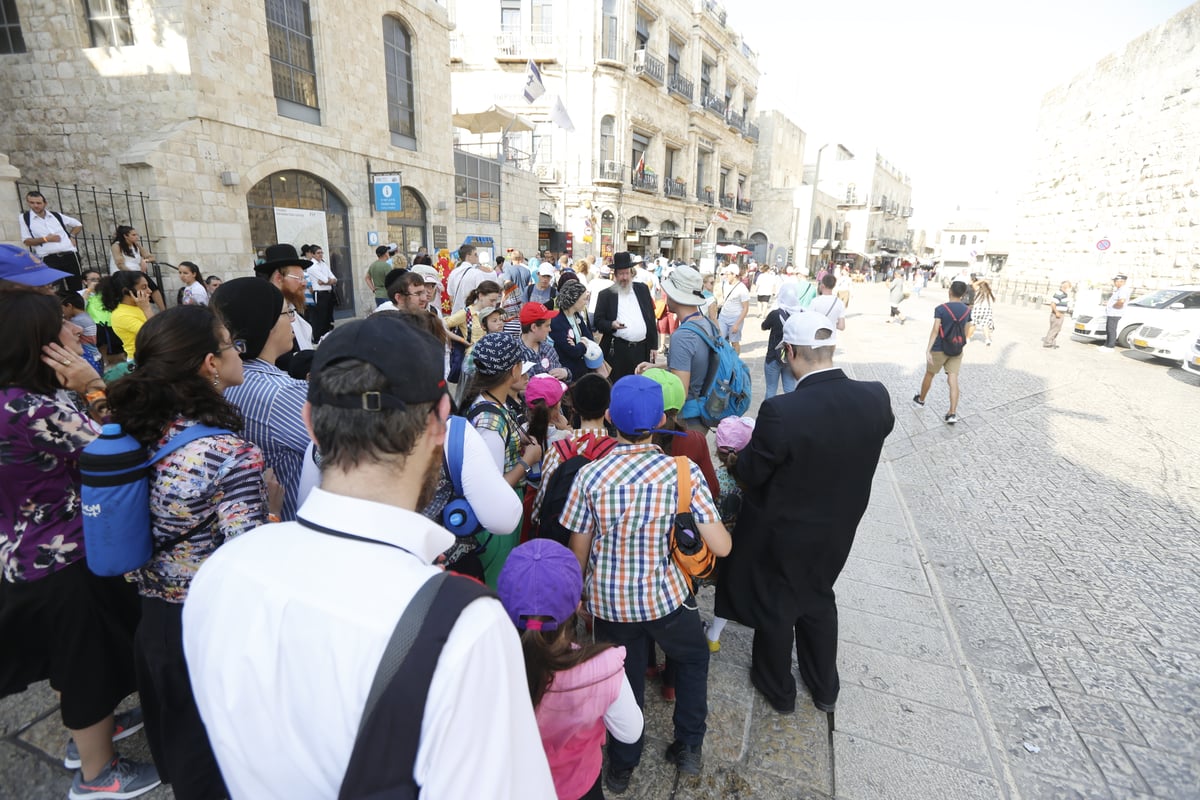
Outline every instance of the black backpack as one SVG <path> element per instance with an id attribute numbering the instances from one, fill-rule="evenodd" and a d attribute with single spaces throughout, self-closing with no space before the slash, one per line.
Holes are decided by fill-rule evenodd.
<path id="1" fill-rule="evenodd" d="M 556 441 L 553 445 L 562 460 L 559 467 L 552 473 L 539 509 L 539 524 L 533 538 L 547 538 L 569 547 L 571 532 L 560 524 L 559 518 L 569 496 L 577 472 L 585 465 L 608 454 L 618 443 L 616 439 L 608 436 L 592 437 L 581 453 L 570 439 Z"/>
<path id="2" fill-rule="evenodd" d="M 948 303 L 942 306 L 951 320 L 948 326 L 943 326 L 941 333 L 942 343 L 942 351 L 948 356 L 956 356 L 962 353 L 966 341 L 965 332 L 965 323 L 970 314 L 970 308 L 965 309 L 961 318 L 956 318 Z"/>

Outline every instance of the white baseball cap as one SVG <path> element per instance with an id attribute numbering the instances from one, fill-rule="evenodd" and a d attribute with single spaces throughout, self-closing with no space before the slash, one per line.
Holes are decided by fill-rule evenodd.
<path id="1" fill-rule="evenodd" d="M 548 276 L 553 277 L 556 273 L 555 269 L 547 263 L 544 263 L 538 267 L 538 276 Z"/>
<path id="2" fill-rule="evenodd" d="M 783 341 L 796 346 L 823 347 L 835 345 L 837 340 L 837 332 L 832 322 L 823 314 L 813 311 L 803 311 L 799 313 L 791 314 L 785 322 L 783 328 Z M 830 332 L 828 338 L 818 339 L 816 334 L 822 330 Z"/>

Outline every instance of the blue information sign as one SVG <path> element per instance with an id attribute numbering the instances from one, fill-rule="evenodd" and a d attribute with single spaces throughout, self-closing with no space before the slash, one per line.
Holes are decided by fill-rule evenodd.
<path id="1" fill-rule="evenodd" d="M 376 211 L 401 211 L 401 176 L 397 174 L 373 175 L 374 204 Z"/>

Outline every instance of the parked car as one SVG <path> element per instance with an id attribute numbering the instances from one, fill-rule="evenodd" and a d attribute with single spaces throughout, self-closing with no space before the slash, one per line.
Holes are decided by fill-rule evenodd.
<path id="1" fill-rule="evenodd" d="M 1188 357 L 1183 363 L 1184 369 L 1194 373 L 1200 374 L 1200 337 L 1193 344 L 1192 349 Z"/>
<path id="2" fill-rule="evenodd" d="M 1200 308 L 1194 309 L 1173 309 L 1164 323 L 1151 323 L 1142 325 L 1130 336 L 1129 342 L 1133 349 L 1150 354 L 1155 357 L 1181 364 L 1190 359 L 1191 354 L 1196 337 L 1200 334 Z"/>
<path id="3" fill-rule="evenodd" d="M 1185 285 L 1158 290 L 1130 301 L 1124 309 L 1117 338 L 1117 344 L 1123 347 L 1130 347 L 1129 338 L 1141 326 L 1151 324 L 1161 328 L 1173 327 L 1169 316 L 1177 312 L 1200 308 L 1200 285 Z M 1077 310 L 1072 331 L 1075 336 L 1090 340 L 1105 341 L 1107 316 L 1104 305 Z"/>

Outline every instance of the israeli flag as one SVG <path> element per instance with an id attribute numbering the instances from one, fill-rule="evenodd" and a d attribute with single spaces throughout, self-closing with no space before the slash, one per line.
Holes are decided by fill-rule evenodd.
<path id="1" fill-rule="evenodd" d="M 526 83 L 524 92 L 524 96 L 528 103 L 532 103 L 546 92 L 540 71 L 536 64 L 530 59 L 527 64 Z"/>

